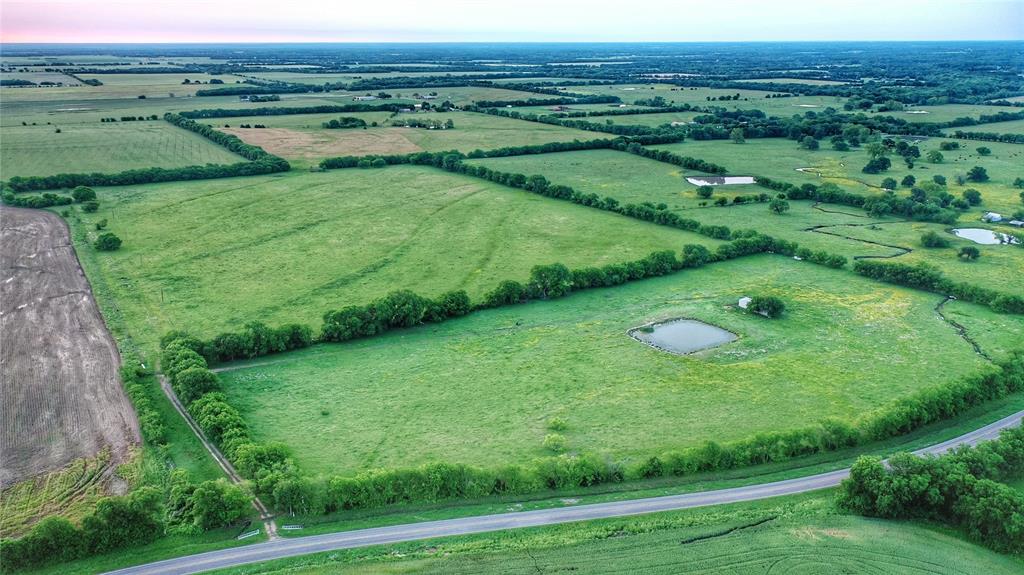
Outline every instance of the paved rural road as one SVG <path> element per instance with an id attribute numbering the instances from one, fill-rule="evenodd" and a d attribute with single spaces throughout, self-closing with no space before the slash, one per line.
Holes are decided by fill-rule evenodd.
<path id="1" fill-rule="evenodd" d="M 531 527 L 594 519 L 618 517 L 761 499 L 811 491 L 835 486 L 849 474 L 849 468 L 807 477 L 730 489 L 558 508 L 441 520 L 277 540 L 234 549 L 229 549 L 176 558 L 115 571 L 109 575 L 181 575 L 313 553 L 375 545 L 527 527 Z M 1022 411 L 949 441 L 913 452 L 917 454 L 939 454 L 957 446 L 995 438 L 1001 430 L 1021 424 L 1024 415 Z"/>

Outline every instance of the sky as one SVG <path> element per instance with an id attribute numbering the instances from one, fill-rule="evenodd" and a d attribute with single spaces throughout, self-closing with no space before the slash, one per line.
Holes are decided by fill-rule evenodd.
<path id="1" fill-rule="evenodd" d="M 1024 40 L 1024 0 L 642 0 L 502 0 L 386 0 L 379 2 L 363 0 L 0 0 L 0 41 L 6 43 L 29 42 L 61 43 L 264 42 L 603 41 L 943 40 Z"/>

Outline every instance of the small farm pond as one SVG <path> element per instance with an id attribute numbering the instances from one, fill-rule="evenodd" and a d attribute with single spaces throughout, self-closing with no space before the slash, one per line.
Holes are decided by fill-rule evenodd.
<path id="1" fill-rule="evenodd" d="M 686 178 L 689 183 L 700 186 L 707 185 L 713 186 L 722 185 L 752 184 L 756 183 L 755 178 L 751 176 L 705 176 L 701 177 L 688 177 Z"/>
<path id="2" fill-rule="evenodd" d="M 1004 244 L 1016 243 L 1016 240 L 1009 235 L 982 228 L 959 228 L 952 230 L 955 235 L 962 238 L 967 239 L 979 244 L 988 245 Z"/>
<path id="3" fill-rule="evenodd" d="M 737 335 L 721 328 L 697 320 L 685 319 L 676 319 L 631 329 L 628 333 L 631 337 L 661 350 L 679 354 L 686 354 L 731 342 L 737 339 Z"/>

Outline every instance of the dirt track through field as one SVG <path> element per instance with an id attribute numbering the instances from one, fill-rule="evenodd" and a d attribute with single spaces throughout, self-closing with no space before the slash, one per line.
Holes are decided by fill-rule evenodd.
<path id="1" fill-rule="evenodd" d="M 44 210 L 0 208 L 0 485 L 5 487 L 25 479 L 61 468 L 76 459 L 92 456 L 109 446 L 112 465 L 120 462 L 131 447 L 139 442 L 138 422 L 118 376 L 120 360 L 115 343 L 106 328 L 72 246 L 66 224 L 58 216 Z"/>

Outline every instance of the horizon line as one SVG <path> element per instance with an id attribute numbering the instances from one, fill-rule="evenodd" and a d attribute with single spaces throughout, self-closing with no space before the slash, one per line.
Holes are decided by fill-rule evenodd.
<path id="1" fill-rule="evenodd" d="M 991 38 L 985 39 L 957 38 L 955 39 L 853 39 L 835 40 L 799 39 L 753 40 L 564 40 L 496 40 L 492 41 L 458 40 L 338 40 L 312 41 L 272 40 L 230 41 L 115 41 L 103 40 L 72 42 L 28 41 L 17 41 L 9 42 L 0 40 L 0 46 L 37 45 L 65 45 L 69 46 L 102 44 L 119 45 L 184 45 L 207 44 L 237 45 L 254 44 L 439 44 L 470 44 L 479 45 L 502 44 L 719 44 L 742 43 L 758 44 L 773 43 L 806 43 L 829 44 L 860 43 L 892 43 L 969 42 L 985 43 L 1012 42 L 1024 43 L 1024 38 Z"/>

